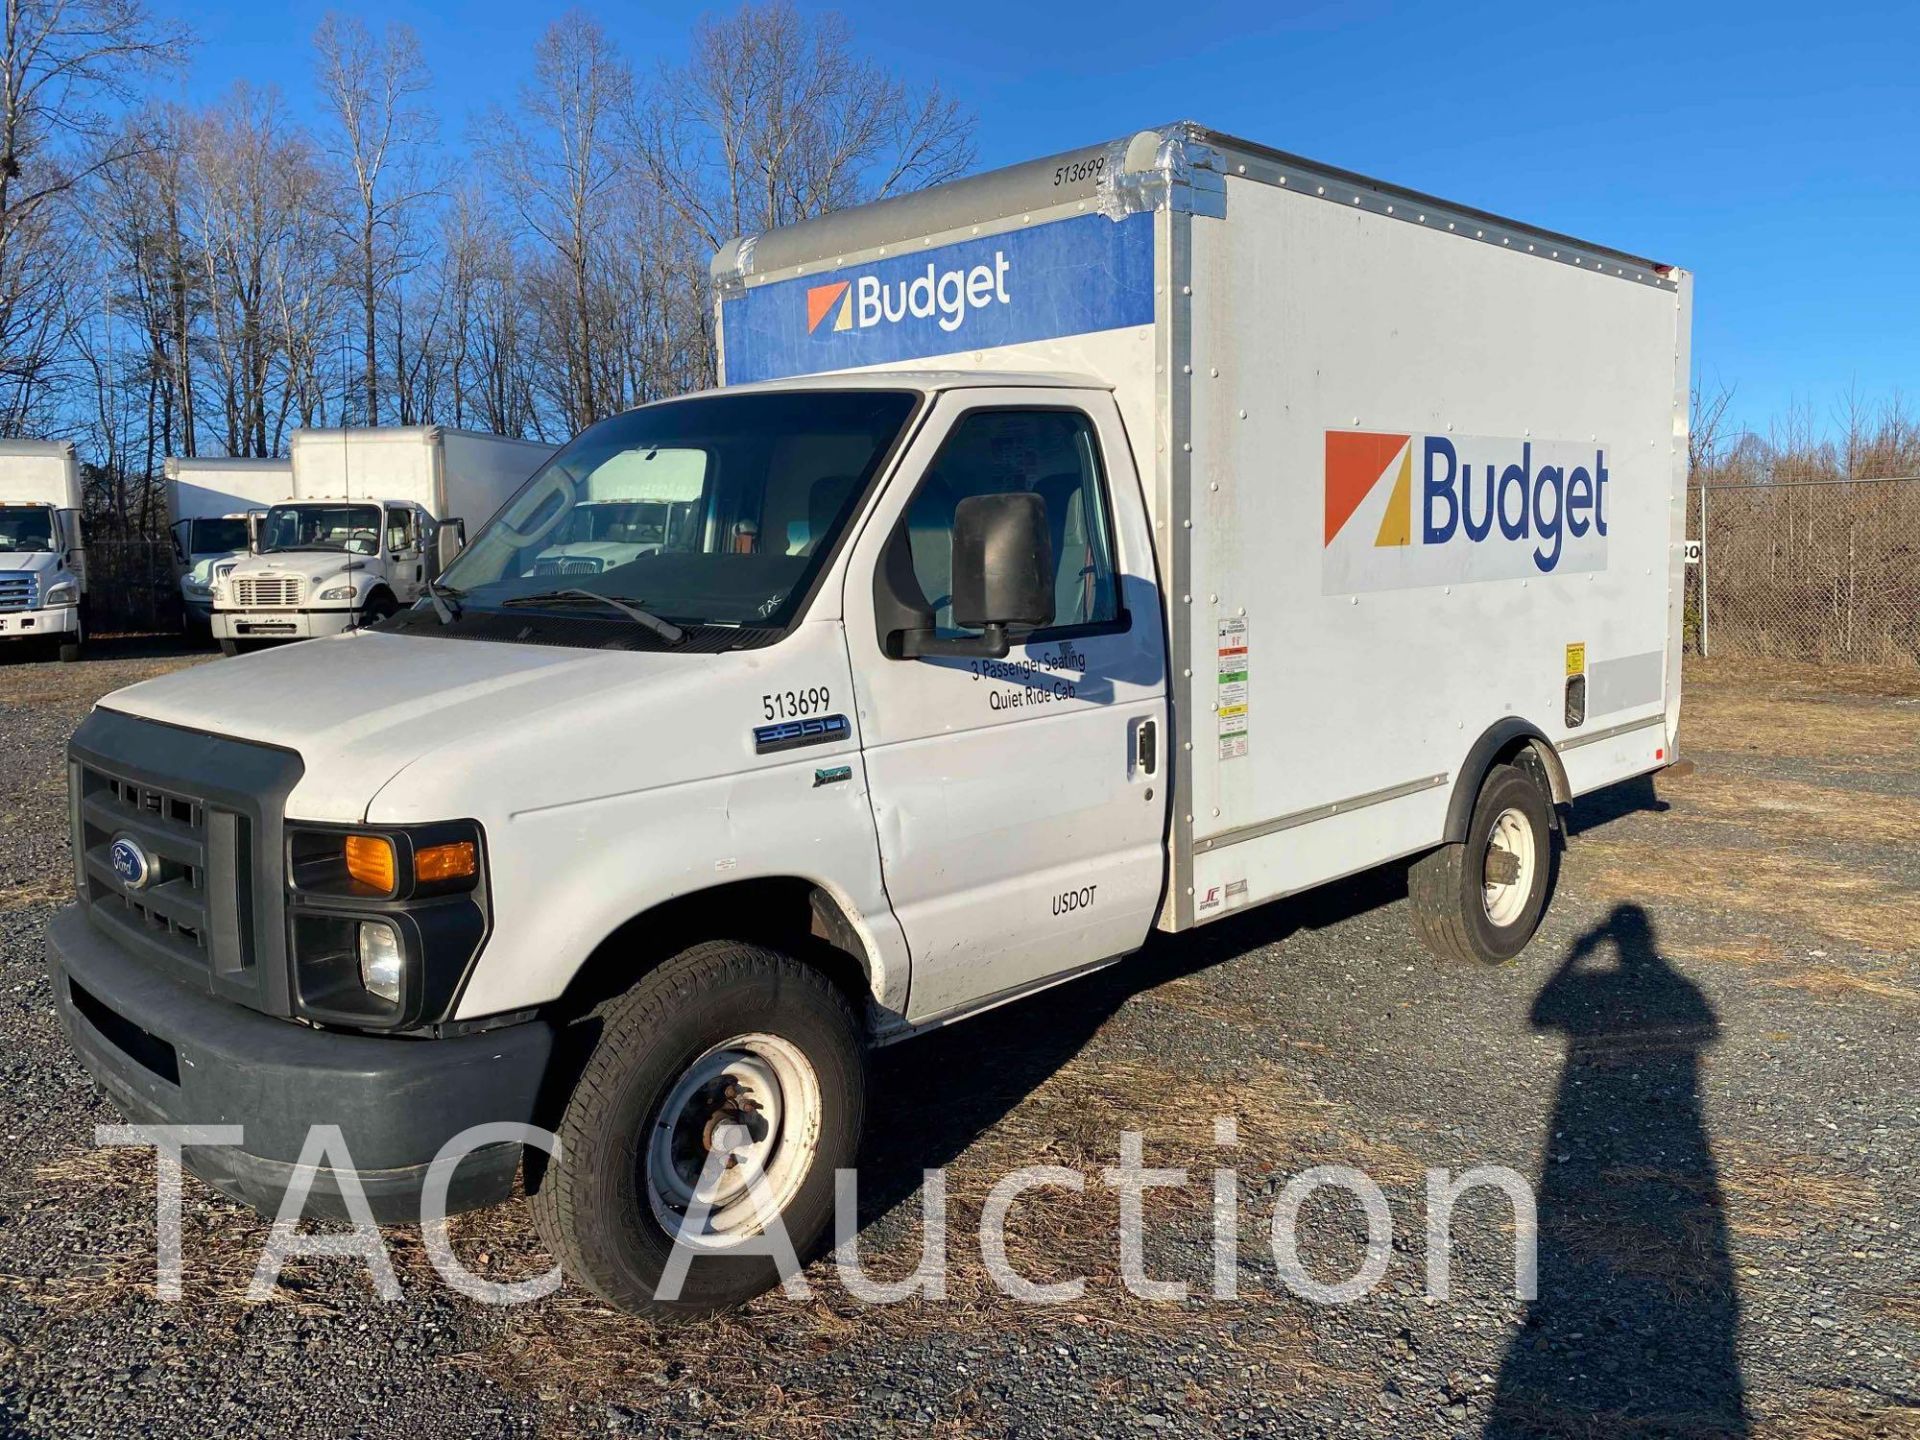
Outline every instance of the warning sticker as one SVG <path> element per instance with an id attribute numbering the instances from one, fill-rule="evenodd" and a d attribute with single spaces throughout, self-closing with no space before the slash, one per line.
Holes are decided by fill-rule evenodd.
<path id="1" fill-rule="evenodd" d="M 1586 669 L 1585 643 L 1569 643 L 1565 648 L 1565 674 L 1570 677 L 1584 674 Z"/>
<path id="2" fill-rule="evenodd" d="M 1249 751 L 1249 621 L 1242 616 L 1221 618 L 1217 627 L 1217 677 L 1216 704 L 1219 756 L 1221 760 L 1244 758 Z"/>

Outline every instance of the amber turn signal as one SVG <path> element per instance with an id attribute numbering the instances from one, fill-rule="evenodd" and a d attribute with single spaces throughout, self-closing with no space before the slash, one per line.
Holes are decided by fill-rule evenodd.
<path id="1" fill-rule="evenodd" d="M 397 865 L 393 842 L 385 836 L 367 835 L 348 835 L 344 843 L 346 868 L 351 879 L 388 895 L 396 891 Z"/>
<path id="2" fill-rule="evenodd" d="M 416 883 L 424 884 L 471 878 L 477 874 L 477 854 L 475 845 L 471 840 L 436 845 L 416 850 L 414 857 L 414 873 Z"/>

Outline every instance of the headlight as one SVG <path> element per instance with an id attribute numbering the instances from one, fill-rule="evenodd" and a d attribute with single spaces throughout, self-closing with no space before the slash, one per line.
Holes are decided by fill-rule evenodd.
<path id="1" fill-rule="evenodd" d="M 207 596 L 212 593 L 213 587 L 210 583 L 191 577 L 183 579 L 183 588 L 185 592 L 198 596 Z"/>
<path id="2" fill-rule="evenodd" d="M 355 597 L 355 587 L 351 584 L 343 586 L 337 586 L 318 593 L 317 599 L 321 601 L 352 601 Z"/>
<path id="3" fill-rule="evenodd" d="M 79 596 L 77 583 L 71 581 L 61 581 L 49 587 L 44 594 L 42 601 L 43 607 L 53 607 L 72 606 L 78 604 Z"/>
<path id="4" fill-rule="evenodd" d="M 348 828 L 289 825 L 286 840 L 289 932 L 296 1013 L 309 1020 L 367 1029 L 406 1030 L 445 1019 L 455 1005 L 461 985 L 490 928 L 483 833 L 472 821 L 417 826 Z"/>
<path id="5" fill-rule="evenodd" d="M 401 999 L 404 957 L 398 935 L 391 925 L 377 921 L 362 921 L 358 927 L 358 953 L 360 984 L 368 994 L 397 1007 Z"/>

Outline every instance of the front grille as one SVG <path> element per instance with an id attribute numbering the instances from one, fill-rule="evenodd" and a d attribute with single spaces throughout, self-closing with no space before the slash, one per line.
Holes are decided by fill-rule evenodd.
<path id="1" fill-rule="evenodd" d="M 68 744 L 71 825 L 77 887 L 91 925 L 130 954 L 178 980 L 267 1013 L 290 1014 L 285 958 L 283 823 L 286 799 L 303 772 L 298 756 L 291 751 L 160 724 L 97 705 Z M 130 842 L 122 857 L 134 880 L 115 868 L 113 850 L 117 838 Z"/>
<path id="2" fill-rule="evenodd" d="M 302 580 L 299 576 L 284 575 L 272 577 L 242 578 L 232 582 L 237 607 L 242 609 L 295 607 L 301 602 Z"/>
<path id="3" fill-rule="evenodd" d="M 198 797 L 144 784 L 83 765 L 76 772 L 80 832 L 77 837 L 86 901 L 98 922 L 133 949 L 201 973 L 210 968 L 208 814 Z M 147 857 L 153 873 L 136 889 L 116 874 L 111 852 L 116 840 L 125 838 Z"/>
<path id="4" fill-rule="evenodd" d="M 534 569 L 535 575 L 541 576 L 602 573 L 603 563 L 598 557 L 543 557 L 537 560 Z"/>
<path id="5" fill-rule="evenodd" d="M 38 607 L 38 575 L 32 572 L 0 572 L 0 612 L 8 612 L 34 609 Z"/>

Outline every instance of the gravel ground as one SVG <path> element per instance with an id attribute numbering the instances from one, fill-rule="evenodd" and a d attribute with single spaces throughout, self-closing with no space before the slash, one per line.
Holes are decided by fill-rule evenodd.
<path id="1" fill-rule="evenodd" d="M 68 888 L 61 747 L 94 696 L 199 658 L 124 643 L 79 666 L 0 666 L 0 1037 L 0 1434 L 466 1435 L 491 1433 L 1106 1435 L 1920 1436 L 1920 1046 L 1920 677 L 1723 666 L 1690 670 L 1684 748 L 1701 768 L 1689 779 L 1625 787 L 1579 804 L 1549 923 L 1518 964 L 1487 974 L 1435 966 L 1410 938 L 1398 869 L 1237 917 L 1028 1003 L 884 1054 L 877 1061 L 860 1253 L 877 1279 L 907 1274 L 920 1254 L 921 1170 L 947 1167 L 948 1298 L 862 1307 L 824 1263 L 809 1269 L 810 1298 L 767 1297 L 740 1314 L 668 1331 L 608 1313 L 572 1289 L 512 1310 L 474 1305 L 436 1283 L 415 1233 L 388 1232 L 404 1300 L 383 1304 L 352 1261 L 292 1264 L 269 1302 L 245 1300 L 265 1225 L 187 1181 L 184 1301 L 154 1298 L 151 1158 L 91 1146 L 92 1126 L 115 1118 L 62 1045 L 39 963 L 42 928 Z M 1354 1304 L 1311 1304 L 1286 1289 L 1267 1245 L 1268 1224 L 1287 1178 L 1316 1163 L 1364 1168 L 1389 1197 L 1395 1252 L 1382 1282 Z M 1451 1298 L 1427 1294 L 1424 1176 L 1483 1164 L 1511 1166 L 1538 1190 L 1539 1298 L 1514 1299 L 1511 1210 L 1496 1193 L 1476 1191 L 1456 1212 Z M 1081 1298 L 1046 1307 L 1018 1305 L 991 1287 L 974 1246 L 974 1218 L 995 1179 L 1033 1163 L 1083 1172 L 1086 1190 L 1031 1192 L 1008 1223 L 1009 1253 L 1033 1280 L 1085 1277 Z M 1185 1302 L 1137 1299 L 1121 1283 L 1114 1193 L 1100 1182 L 1126 1128 L 1143 1132 L 1148 1165 L 1190 1168 L 1190 1183 L 1149 1196 L 1146 1273 L 1192 1287 Z M 476 1272 L 508 1280 L 548 1268 L 520 1206 L 456 1221 L 457 1248 Z M 1357 1206 L 1323 1192 L 1301 1211 L 1304 1263 L 1322 1281 L 1352 1273 L 1365 1231 Z M 1239 1174 L 1237 1297 L 1215 1298 L 1209 1207 L 1216 1165 Z M 1215 1145 L 1218 1116 L 1236 1120 L 1238 1144 Z"/>

